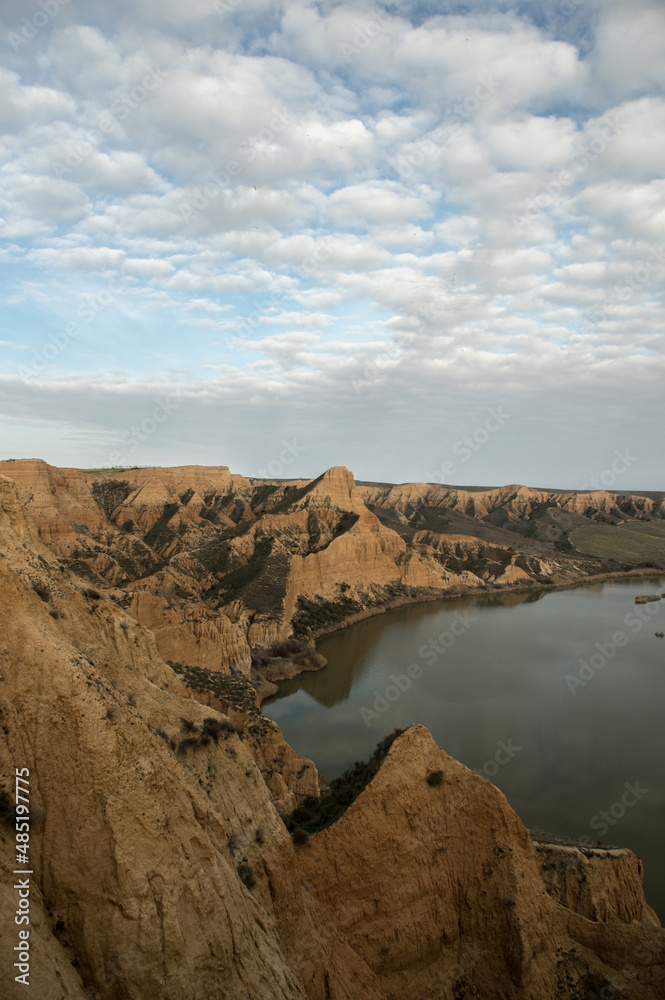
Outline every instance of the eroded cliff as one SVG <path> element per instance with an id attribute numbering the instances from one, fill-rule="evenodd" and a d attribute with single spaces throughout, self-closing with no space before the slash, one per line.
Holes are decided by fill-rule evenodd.
<path id="1" fill-rule="evenodd" d="M 277 728 L 250 709 L 221 712 L 215 695 L 194 692 L 161 658 L 152 632 L 66 567 L 45 547 L 11 480 L 0 476 L 1 698 L 0 783 L 9 797 L 16 767 L 30 769 L 31 991 L 42 1000 L 326 1000 L 401 1000 L 406 995 L 427 1000 L 457 1000 L 461 997 L 570 1000 L 606 989 L 635 1000 L 655 1000 L 664 993 L 664 933 L 642 897 L 639 866 L 629 851 L 610 861 L 591 853 L 563 869 L 544 862 L 498 789 L 439 750 L 424 727 L 414 726 L 396 738 L 377 774 L 342 817 L 303 846 L 295 846 L 275 806 L 292 807 L 296 799 L 288 781 L 300 782 L 300 794 L 318 795 L 317 771 L 286 748 Z M 1 939 L 0 974 L 11 998 L 25 996 L 25 988 L 14 981 L 15 848 L 13 818 L 5 809 L 0 827 Z M 576 867 L 594 867 L 584 889 Z"/>

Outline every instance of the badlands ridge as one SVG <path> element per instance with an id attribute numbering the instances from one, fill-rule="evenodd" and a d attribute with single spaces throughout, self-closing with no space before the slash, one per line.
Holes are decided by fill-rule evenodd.
<path id="1" fill-rule="evenodd" d="M 425 727 L 413 726 L 395 738 L 376 776 L 334 824 L 299 846 L 280 818 L 321 787 L 314 763 L 298 757 L 258 708 L 259 696 L 282 669 L 268 648 L 294 636 L 303 643 L 342 624 L 402 603 L 480 590 L 570 585 L 596 575 L 649 570 L 633 557 L 611 561 L 591 552 L 608 529 L 625 536 L 663 528 L 663 496 L 529 490 L 518 485 L 485 491 L 426 485 L 356 484 L 347 469 L 333 468 L 312 482 L 258 482 L 220 468 L 136 469 L 99 475 L 52 467 L 41 461 L 0 462 L 0 705 L 0 790 L 6 792 L 0 826 L 0 974 L 11 998 L 30 995 L 13 977 L 11 944 L 17 939 L 13 816 L 7 806 L 16 767 L 29 767 L 31 779 L 31 995 L 46 1000 L 395 1000 L 659 998 L 665 995 L 665 933 L 643 897 L 641 862 L 628 850 L 591 850 L 535 844 L 498 789 L 438 749 Z"/>

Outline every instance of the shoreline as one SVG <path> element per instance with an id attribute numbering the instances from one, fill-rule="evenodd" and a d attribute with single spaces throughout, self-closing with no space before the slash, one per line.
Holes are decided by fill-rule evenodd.
<path id="1" fill-rule="evenodd" d="M 540 583 L 524 584 L 502 586 L 496 589 L 489 587 L 485 589 L 462 589 L 458 592 L 439 593 L 414 599 L 404 598 L 396 598 L 380 606 L 365 609 L 331 626 L 319 630 L 308 637 L 307 641 L 315 643 L 320 639 L 344 630 L 351 625 L 367 619 L 399 608 L 469 597 L 476 597 L 542 591 L 546 593 L 565 590 L 572 590 L 592 584 L 606 581 L 624 579 L 665 579 L 665 572 L 644 568 L 637 568 L 629 571 L 613 571 L 597 574 L 572 582 L 544 585 Z M 314 668 L 304 667 L 296 670 L 293 661 L 284 659 L 284 673 L 272 666 L 270 679 L 264 678 L 260 690 L 254 687 L 260 712 L 264 701 L 278 691 L 277 682 L 292 679 L 302 673 L 312 672 Z M 316 669 L 324 669 L 327 663 Z"/>

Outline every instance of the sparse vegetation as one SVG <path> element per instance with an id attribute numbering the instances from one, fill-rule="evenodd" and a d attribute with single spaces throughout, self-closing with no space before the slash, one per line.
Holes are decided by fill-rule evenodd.
<path id="1" fill-rule="evenodd" d="M 255 840 L 258 845 L 263 845 L 265 841 L 265 835 L 264 828 L 261 826 L 256 829 L 255 834 Z"/>
<path id="2" fill-rule="evenodd" d="M 173 661 L 167 661 L 170 667 L 181 676 L 184 682 L 192 689 L 211 693 L 222 702 L 240 711 L 258 714 L 254 691 L 248 678 L 239 672 L 233 675 L 224 674 L 198 667 L 192 667 Z"/>
<path id="3" fill-rule="evenodd" d="M 378 771 L 394 741 L 404 730 L 396 729 L 379 742 L 369 761 L 357 762 L 340 776 L 332 781 L 328 792 L 319 799 L 310 796 L 283 821 L 293 835 L 299 829 L 309 833 L 314 833 L 324 829 L 331 825 L 346 811 L 369 783 Z"/>
<path id="4" fill-rule="evenodd" d="M 32 588 L 37 595 L 43 602 L 47 602 L 50 600 L 51 596 L 50 588 L 44 583 L 40 581 L 31 581 Z"/>
<path id="5" fill-rule="evenodd" d="M 237 872 L 240 879 L 249 891 L 256 886 L 256 879 L 252 867 L 246 863 L 240 863 L 237 867 Z"/>
<path id="6" fill-rule="evenodd" d="M 9 794 L 4 789 L 0 793 L 0 823 L 13 829 L 15 825 L 15 807 L 10 798 Z"/>
<path id="7" fill-rule="evenodd" d="M 426 779 L 428 784 L 433 787 L 439 787 L 443 782 L 443 770 L 436 770 L 428 774 Z"/>
<path id="8" fill-rule="evenodd" d="M 308 844 L 310 840 L 310 834 L 305 829 L 298 827 L 292 831 L 292 837 L 293 843 L 297 846 L 304 846 Z"/>

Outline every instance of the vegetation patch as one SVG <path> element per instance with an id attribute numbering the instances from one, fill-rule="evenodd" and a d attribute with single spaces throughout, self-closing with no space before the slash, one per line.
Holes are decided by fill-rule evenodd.
<path id="1" fill-rule="evenodd" d="M 33 590 L 40 598 L 44 602 L 48 602 L 51 597 L 50 588 L 45 584 L 40 581 L 31 581 L 31 585 Z"/>
<path id="2" fill-rule="evenodd" d="M 160 552 L 169 546 L 175 538 L 175 531 L 170 527 L 169 522 L 178 509 L 179 505 L 177 502 L 164 504 L 162 515 L 149 530 L 144 537 L 143 542 L 154 550 Z"/>
<path id="3" fill-rule="evenodd" d="M 256 886 L 256 879 L 252 867 L 246 863 L 241 863 L 237 865 L 237 873 L 240 879 L 249 891 Z"/>
<path id="4" fill-rule="evenodd" d="M 128 481 L 112 479 L 96 480 L 92 485 L 91 491 L 96 503 L 101 507 L 107 517 L 110 518 L 114 510 L 127 499 L 128 496 L 132 493 L 134 488 Z"/>
<path id="5" fill-rule="evenodd" d="M 208 670 L 204 668 L 187 666 L 177 662 L 167 661 L 168 665 L 178 674 L 182 677 L 183 681 L 194 690 L 209 692 L 223 702 L 233 708 L 243 712 L 258 713 L 255 703 L 254 691 L 248 679 L 239 672 L 232 676 Z"/>
<path id="6" fill-rule="evenodd" d="M 294 638 L 275 642 L 270 647 L 265 649 L 259 648 L 252 650 L 252 668 L 257 669 L 264 667 L 275 660 L 287 660 L 298 665 L 303 669 L 317 670 L 326 665 L 325 658 L 317 652 L 313 644 Z"/>
<path id="7" fill-rule="evenodd" d="M 294 837 L 299 830 L 309 834 L 318 832 L 330 826 L 347 810 L 377 773 L 393 743 L 405 731 L 398 728 L 382 739 L 368 761 L 357 762 L 340 776 L 332 781 L 326 794 L 318 799 L 309 795 L 300 806 L 284 819 L 285 825 Z"/>
<path id="8" fill-rule="evenodd" d="M 342 595 L 337 601 L 327 601 L 323 598 L 317 597 L 310 599 L 301 595 L 298 599 L 292 622 L 293 631 L 296 637 L 302 638 L 307 637 L 317 632 L 328 630 L 363 610 L 363 605 L 349 597 Z"/>
<path id="9" fill-rule="evenodd" d="M 613 560 L 634 565 L 649 562 L 653 564 L 651 568 L 660 569 L 665 568 L 665 524 L 651 522 L 647 524 L 612 526 L 604 525 L 581 527 L 570 534 L 570 542 L 580 552 L 606 560 Z"/>
<path id="10" fill-rule="evenodd" d="M 272 536 L 264 536 L 257 543 L 253 554 L 245 564 L 232 570 L 223 577 L 212 591 L 218 592 L 224 603 L 233 600 L 241 600 L 248 607 L 261 613 L 274 614 L 281 611 L 286 590 L 286 582 L 290 561 L 289 556 L 283 552 L 274 552 L 275 540 Z"/>

